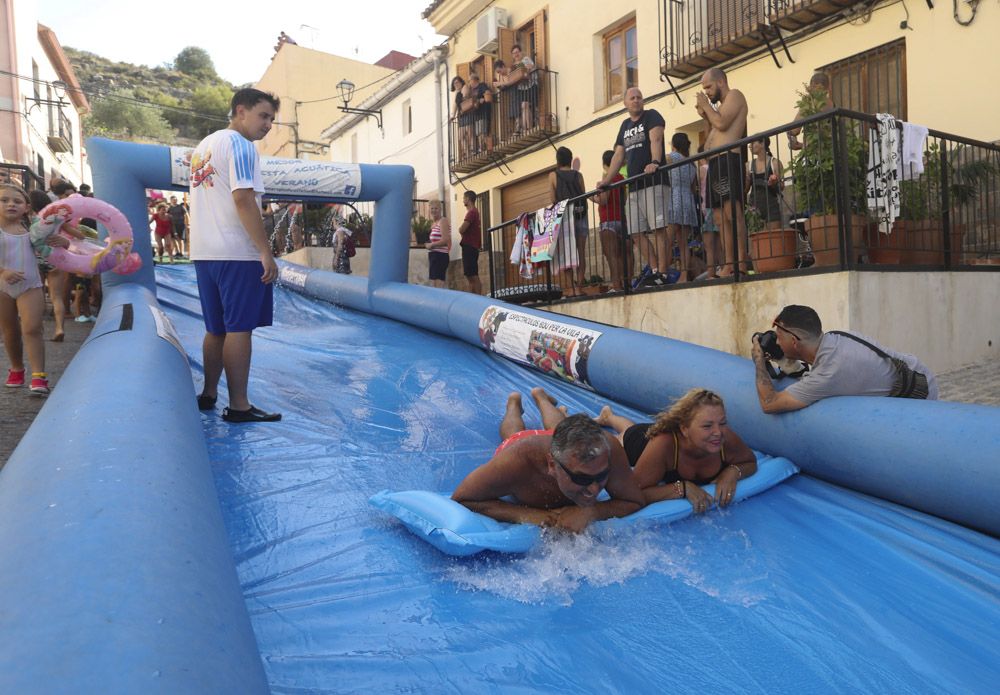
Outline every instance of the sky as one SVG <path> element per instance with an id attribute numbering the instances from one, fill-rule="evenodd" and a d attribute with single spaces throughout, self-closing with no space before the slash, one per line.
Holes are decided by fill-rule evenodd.
<path id="1" fill-rule="evenodd" d="M 35 0 L 39 22 L 53 29 L 62 45 L 98 54 L 109 59 L 154 67 L 171 62 L 185 46 L 198 46 L 208 51 L 221 78 L 239 86 L 260 79 L 272 58 L 278 34 L 283 30 L 301 46 L 373 63 L 393 49 L 417 56 L 444 41 L 420 15 L 431 0 L 245 0 L 241 3 L 212 0 L 184 0 L 147 4 L 130 0 Z"/>

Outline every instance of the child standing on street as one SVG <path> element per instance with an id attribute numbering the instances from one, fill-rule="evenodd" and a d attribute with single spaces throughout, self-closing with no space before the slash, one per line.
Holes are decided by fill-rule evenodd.
<path id="1" fill-rule="evenodd" d="M 0 329 L 3 333 L 4 345 L 10 364 L 6 387 L 22 387 L 25 383 L 25 368 L 22 353 L 22 339 L 31 368 L 30 393 L 41 396 L 49 395 L 49 387 L 45 364 L 44 344 L 42 336 L 44 301 L 41 278 L 37 262 L 28 233 L 29 213 L 30 208 L 27 192 L 15 185 L 3 182 L 0 186 Z"/>

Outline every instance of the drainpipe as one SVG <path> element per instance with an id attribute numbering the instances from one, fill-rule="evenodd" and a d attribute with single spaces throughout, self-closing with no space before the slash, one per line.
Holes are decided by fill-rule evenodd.
<path id="1" fill-rule="evenodd" d="M 442 85 L 440 71 L 441 54 L 443 53 L 443 48 L 439 47 L 435 50 L 434 57 L 435 91 L 435 136 L 437 153 L 438 179 L 438 196 L 442 203 L 446 203 L 445 180 L 444 176 L 445 160 L 442 118 Z"/>

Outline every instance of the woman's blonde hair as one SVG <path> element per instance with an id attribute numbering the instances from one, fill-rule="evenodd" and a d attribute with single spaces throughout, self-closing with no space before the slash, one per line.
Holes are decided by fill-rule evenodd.
<path id="1" fill-rule="evenodd" d="M 19 194 L 23 199 L 28 207 L 22 219 L 22 223 L 26 227 L 30 225 L 31 200 L 25 189 L 18 185 L 8 181 L 0 182 L 0 190 L 10 190 Z"/>
<path id="2" fill-rule="evenodd" d="M 704 406 L 718 406 L 724 408 L 724 403 L 721 397 L 714 392 L 701 388 L 690 389 L 668 409 L 659 413 L 656 417 L 654 422 L 648 429 L 646 435 L 648 439 L 663 433 L 678 433 L 682 426 L 689 426 L 698 410 Z"/>

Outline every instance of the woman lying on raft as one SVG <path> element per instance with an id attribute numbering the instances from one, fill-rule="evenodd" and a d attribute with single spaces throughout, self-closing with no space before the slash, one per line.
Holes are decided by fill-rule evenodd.
<path id="1" fill-rule="evenodd" d="M 691 389 L 668 410 L 658 414 L 654 422 L 637 424 L 622 416 L 616 415 L 606 405 L 595 420 L 598 424 L 616 429 L 647 504 L 662 500 L 686 498 L 696 513 L 702 513 L 711 506 L 712 498 L 700 487 L 714 482 L 716 486 L 715 502 L 723 508 L 732 501 L 739 480 L 752 475 L 757 471 L 756 457 L 748 446 L 728 427 L 723 401 L 716 393 L 703 389 Z"/>

